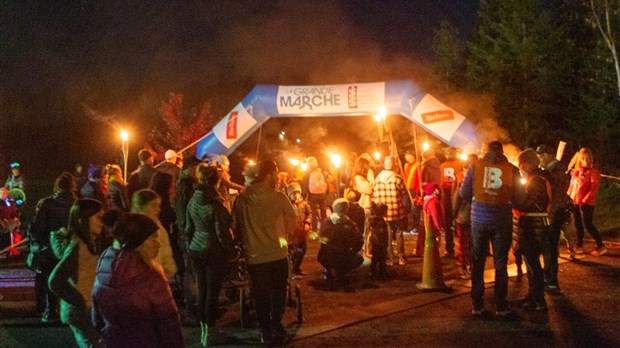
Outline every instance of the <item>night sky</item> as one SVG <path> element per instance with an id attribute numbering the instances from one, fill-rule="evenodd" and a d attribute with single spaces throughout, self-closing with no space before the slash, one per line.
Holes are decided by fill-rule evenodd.
<path id="1" fill-rule="evenodd" d="M 441 20 L 447 20 L 459 28 L 463 37 L 469 35 L 476 21 L 477 1 L 438 0 L 380 1 L 52 1 L 0 0 L 0 125 L 3 131 L 0 137 L 0 160 L 4 168 L 9 161 L 21 161 L 33 170 L 54 172 L 75 162 L 103 162 L 119 160 L 117 126 L 132 129 L 132 147 L 135 151 L 144 144 L 144 137 L 153 123 L 158 121 L 160 104 L 170 92 L 182 92 L 186 97 L 186 105 L 195 105 L 208 100 L 217 115 L 223 116 L 257 84 L 333 84 L 412 79 L 431 91 L 434 83 L 429 73 L 431 39 Z M 334 122 L 324 122 L 327 130 L 314 132 L 328 136 Z M 296 125 L 285 120 L 281 126 L 303 128 L 305 120 Z"/>

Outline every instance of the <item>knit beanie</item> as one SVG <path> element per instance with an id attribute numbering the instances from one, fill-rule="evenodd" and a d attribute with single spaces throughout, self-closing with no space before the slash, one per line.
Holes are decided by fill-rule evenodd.
<path id="1" fill-rule="evenodd" d="M 332 211 L 337 214 L 346 214 L 348 209 L 349 204 L 347 200 L 343 198 L 338 198 L 333 202 L 332 207 Z"/>
<path id="2" fill-rule="evenodd" d="M 393 158 L 390 156 L 386 156 L 384 160 L 384 169 L 387 170 L 392 170 L 393 166 Z"/>
<path id="3" fill-rule="evenodd" d="M 503 155 L 503 146 L 501 142 L 497 141 L 493 141 L 488 144 L 488 152 L 502 153 Z"/>
<path id="4" fill-rule="evenodd" d="M 429 196 L 434 194 L 435 189 L 439 186 L 435 183 L 429 182 L 430 183 L 426 183 L 423 188 L 425 195 Z"/>
<path id="5" fill-rule="evenodd" d="M 123 249 L 134 250 L 144 243 L 148 238 L 158 231 L 158 226 L 154 221 L 145 215 L 141 214 L 129 214 L 115 226 L 115 228 L 122 229 L 124 233 L 115 233 L 115 236 L 123 236 L 120 241 L 123 245 Z"/>
<path id="6" fill-rule="evenodd" d="M 296 192 L 302 193 L 301 187 L 298 183 L 294 182 L 290 184 L 289 184 L 287 192 L 288 196 L 290 196 Z"/>
<path id="7" fill-rule="evenodd" d="M 91 164 L 89 168 L 89 172 L 88 173 L 89 179 L 94 180 L 99 180 L 103 179 L 104 175 L 106 174 L 106 170 L 104 166 L 95 164 Z"/>

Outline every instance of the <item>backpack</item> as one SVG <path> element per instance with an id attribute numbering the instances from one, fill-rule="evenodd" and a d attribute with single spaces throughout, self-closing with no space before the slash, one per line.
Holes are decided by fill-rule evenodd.
<path id="1" fill-rule="evenodd" d="M 310 173 L 309 178 L 308 185 L 308 189 L 309 193 L 314 194 L 323 194 L 327 192 L 327 183 L 322 171 L 318 169 Z"/>

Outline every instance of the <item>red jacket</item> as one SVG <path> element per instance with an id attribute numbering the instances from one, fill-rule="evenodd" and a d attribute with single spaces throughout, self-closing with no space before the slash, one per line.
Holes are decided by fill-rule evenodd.
<path id="1" fill-rule="evenodd" d="M 428 228 L 430 228 L 436 236 L 441 235 L 439 234 L 445 230 L 444 214 L 438 198 L 434 196 L 424 196 L 423 210 L 428 217 L 429 224 Z"/>
<path id="2" fill-rule="evenodd" d="M 596 201 L 596 197 L 598 193 L 600 185 L 600 172 L 594 168 L 585 168 L 578 165 L 571 173 L 571 181 L 568 190 L 568 194 L 571 198 L 574 204 L 582 204 L 595 205 Z"/>

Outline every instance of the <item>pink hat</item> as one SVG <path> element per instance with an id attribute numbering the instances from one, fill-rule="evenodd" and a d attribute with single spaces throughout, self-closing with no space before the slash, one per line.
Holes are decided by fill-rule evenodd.
<path id="1" fill-rule="evenodd" d="M 428 182 L 430 183 L 426 183 L 423 187 L 424 193 L 428 196 L 433 194 L 435 190 L 438 186 L 436 183 Z"/>

